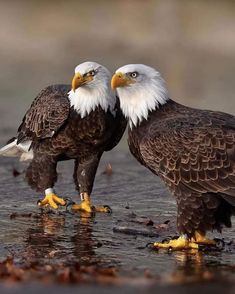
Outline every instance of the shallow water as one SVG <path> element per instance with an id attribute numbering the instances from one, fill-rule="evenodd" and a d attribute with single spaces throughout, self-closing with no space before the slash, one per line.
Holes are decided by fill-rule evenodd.
<path id="1" fill-rule="evenodd" d="M 175 280 L 186 281 L 190 278 L 198 280 L 202 280 L 209 275 L 215 277 L 224 278 L 234 278 L 235 250 L 225 250 L 221 252 L 158 252 L 139 248 L 144 246 L 149 242 L 162 239 L 167 236 L 176 234 L 175 222 L 176 208 L 174 199 L 164 187 L 158 178 L 154 176 L 139 164 L 126 152 L 113 151 L 104 155 L 98 171 L 92 197 L 94 204 L 106 204 L 111 206 L 113 210 L 112 215 L 102 214 L 97 214 L 92 218 L 77 213 L 72 214 L 62 209 L 55 213 L 43 213 L 36 207 L 36 202 L 40 197 L 28 187 L 23 178 L 23 173 L 15 178 L 12 173 L 14 168 L 20 171 L 24 170 L 24 165 L 20 165 L 15 159 L 0 158 L 0 165 L 0 216 L 0 258 L 4 259 L 9 254 L 14 255 L 16 264 L 22 264 L 28 260 L 34 260 L 40 263 L 58 264 L 62 262 L 72 265 L 75 261 L 82 265 L 98 265 L 102 267 L 116 267 L 120 273 L 126 276 L 141 276 L 148 272 L 154 277 L 169 281 Z M 113 228 L 119 226 L 127 226 L 133 228 L 146 229 L 145 225 L 132 222 L 132 211 L 138 216 L 145 216 L 151 218 L 156 225 L 170 219 L 170 229 L 159 231 L 159 238 L 153 238 L 114 233 Z M 60 163 L 58 170 L 59 174 L 58 183 L 56 187 L 59 195 L 72 198 L 78 201 L 72 179 L 72 162 Z M 213 234 L 231 241 L 235 239 L 235 226 L 231 229 L 223 231 L 223 235 Z M 113 172 L 111 176 L 103 173 L 108 162 L 112 164 Z"/>

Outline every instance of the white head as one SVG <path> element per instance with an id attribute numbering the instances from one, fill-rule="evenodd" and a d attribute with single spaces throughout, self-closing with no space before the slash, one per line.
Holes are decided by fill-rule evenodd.
<path id="1" fill-rule="evenodd" d="M 162 78 L 159 72 L 152 68 L 148 66 L 141 64 L 130 64 L 119 68 L 113 76 L 111 84 L 113 89 L 117 89 L 117 91 L 120 101 L 120 105 L 123 112 L 126 117 L 129 118 L 130 126 L 134 125 L 135 127 L 139 123 L 144 119 L 147 119 L 149 112 L 153 110 L 166 103 L 168 99 L 168 92 L 165 86 L 165 82 Z"/>
<path id="2" fill-rule="evenodd" d="M 74 108 L 81 116 L 83 118 L 97 107 L 100 106 L 103 110 L 107 111 L 108 109 L 113 110 L 115 105 L 116 99 L 115 95 L 111 89 L 110 85 L 111 75 L 107 68 L 95 62 L 85 62 L 75 67 L 75 74 L 72 81 L 72 90 L 68 94 L 71 106 L 75 107 Z"/>

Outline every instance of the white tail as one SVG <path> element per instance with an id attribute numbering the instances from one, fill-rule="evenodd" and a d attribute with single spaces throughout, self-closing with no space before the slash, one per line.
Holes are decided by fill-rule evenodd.
<path id="1" fill-rule="evenodd" d="M 17 144 L 17 139 L 15 139 L 15 140 L 1 148 L 0 151 L 0 156 L 13 157 L 20 157 L 20 161 L 31 160 L 33 157 L 33 151 L 31 150 L 29 150 L 32 142 L 31 141 L 27 141 L 19 144 Z"/>

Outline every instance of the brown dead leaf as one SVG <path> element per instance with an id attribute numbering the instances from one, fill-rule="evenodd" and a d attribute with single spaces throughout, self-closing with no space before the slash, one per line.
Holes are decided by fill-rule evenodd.
<path id="1" fill-rule="evenodd" d="M 102 174 L 106 174 L 107 176 L 111 176 L 113 173 L 113 171 L 111 163 L 108 163 L 106 166 L 106 167 Z"/>
<path id="2" fill-rule="evenodd" d="M 10 214 L 10 219 L 14 219 L 19 217 L 22 218 L 31 218 L 32 217 L 32 213 L 19 213 L 15 212 Z"/>

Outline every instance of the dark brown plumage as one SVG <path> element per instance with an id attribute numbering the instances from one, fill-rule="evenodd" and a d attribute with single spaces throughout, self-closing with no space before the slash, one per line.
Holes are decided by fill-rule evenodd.
<path id="1" fill-rule="evenodd" d="M 125 130 L 126 124 L 126 120 L 123 116 L 120 110 L 118 97 L 117 97 L 114 116 L 109 110 L 106 112 L 99 106 L 83 118 L 70 105 L 68 97 L 68 93 L 72 88 L 68 85 L 54 85 L 46 88 L 40 92 L 33 102 L 23 119 L 23 121 L 18 130 L 17 143 L 22 143 L 31 140 L 34 156 L 26 172 L 26 177 L 30 186 L 38 191 L 42 191 L 54 186 L 57 178 L 56 167 L 58 161 L 71 159 L 75 160 L 74 178 L 77 190 L 81 193 L 86 192 L 90 194 L 92 190 L 94 180 L 99 161 L 104 151 L 108 151 L 115 147 L 120 140 Z"/>
<path id="2" fill-rule="evenodd" d="M 92 206 L 90 198 L 97 168 L 101 157 L 104 151 L 108 151 L 115 147 L 120 140 L 125 130 L 127 122 L 120 109 L 119 100 L 112 91 L 110 85 L 110 81 L 111 75 L 107 68 L 95 62 L 87 61 L 76 66 L 74 76 L 70 85 L 56 85 L 47 87 L 39 93 L 26 113 L 18 130 L 17 136 L 8 142 L 7 145 L 0 149 L 0 155 L 7 156 L 19 156 L 21 160 L 27 160 L 32 159 L 26 171 L 26 178 L 30 186 L 34 189 L 41 192 L 45 191 L 45 197 L 37 202 L 40 207 L 50 207 L 57 209 L 59 205 L 66 206 L 66 200 L 57 196 L 54 190 L 54 185 L 57 179 L 57 174 L 56 169 L 58 161 L 74 159 L 75 163 L 73 176 L 76 187 L 80 194 L 81 198 L 81 203 L 72 205 L 72 209 L 89 213 L 96 212 L 111 212 L 111 209 L 107 206 L 96 207 Z"/>
<path id="3" fill-rule="evenodd" d="M 75 159 L 74 173 L 73 177 L 77 189 L 81 195 L 85 195 L 86 199 L 82 202 L 87 206 L 80 208 L 90 211 L 90 201 L 88 197 L 92 191 L 94 181 L 97 168 L 101 157 L 104 151 L 108 151 L 115 147 L 121 139 L 126 127 L 126 120 L 122 114 L 119 103 L 119 99 L 116 96 L 116 103 L 113 109 L 107 108 L 107 110 L 103 109 L 100 105 L 95 106 L 92 110 L 83 117 L 79 113 L 71 104 L 68 97 L 68 93 L 72 87 L 68 85 L 54 85 L 46 88 L 39 93 L 26 113 L 18 130 L 17 137 L 9 141 L 7 145 L 0 150 L 0 155 L 11 156 L 19 156 L 22 152 L 27 154 L 27 146 L 26 151 L 24 146 L 30 144 L 33 153 L 33 157 L 26 171 L 26 178 L 30 186 L 34 189 L 41 192 L 52 189 L 57 179 L 56 165 L 58 161 L 71 159 Z M 64 201 L 57 198 L 48 204 L 53 207 L 56 208 L 58 204 L 64 203 Z M 47 198 L 42 203 L 48 203 Z M 53 199 L 58 196 L 52 194 Z"/>
<path id="4" fill-rule="evenodd" d="M 162 179 L 176 197 L 178 210 L 178 215 L 177 219 L 179 232 L 186 235 L 193 237 L 196 230 L 204 234 L 208 230 L 216 229 L 220 231 L 223 225 L 231 227 L 231 215 L 235 213 L 235 117 L 226 113 L 194 109 L 181 105 L 169 99 L 166 104 L 159 106 L 159 108 L 149 113 L 147 120 L 143 120 L 139 125 L 129 129 L 129 146 L 132 153 L 138 160 L 141 163 Z"/>

